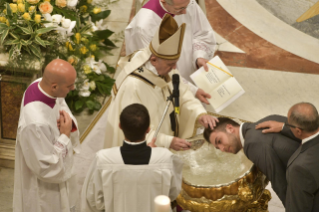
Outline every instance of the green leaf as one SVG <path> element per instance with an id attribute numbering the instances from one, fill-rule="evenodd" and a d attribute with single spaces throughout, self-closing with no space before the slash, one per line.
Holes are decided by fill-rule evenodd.
<path id="1" fill-rule="evenodd" d="M 82 108 L 84 104 L 85 103 L 81 100 L 77 100 L 75 103 L 75 110 L 78 110 Z"/>
<path id="2" fill-rule="evenodd" d="M 15 39 L 20 39 L 20 37 L 12 32 L 8 33 Z"/>
<path id="3" fill-rule="evenodd" d="M 27 28 L 18 26 L 24 33 L 28 35 L 32 33 L 33 32 L 29 30 L 31 29 Z"/>
<path id="4" fill-rule="evenodd" d="M 93 22 L 99 21 L 99 20 L 107 18 L 110 14 L 111 12 L 111 10 L 105 10 L 107 11 L 103 11 L 97 14 L 91 13 L 90 13 L 92 21 Z"/>
<path id="5" fill-rule="evenodd" d="M 6 5 L 6 9 L 7 15 L 12 16 L 12 11 L 10 6 L 7 2 Z"/>
<path id="6" fill-rule="evenodd" d="M 41 41 L 43 41 L 45 45 L 50 45 L 52 44 L 48 41 L 44 40 Z"/>
<path id="7" fill-rule="evenodd" d="M 116 47 L 116 46 L 112 41 L 107 38 L 105 38 L 103 42 L 106 46 L 111 47 Z"/>
<path id="8" fill-rule="evenodd" d="M 22 45 L 20 41 L 17 46 L 17 48 L 20 52 L 21 50 Z"/>
<path id="9" fill-rule="evenodd" d="M 36 30 L 36 32 L 34 33 L 39 34 L 43 34 L 48 32 L 56 28 L 57 27 L 46 27 L 48 28 L 43 28 Z"/>
<path id="10" fill-rule="evenodd" d="M 10 29 L 6 29 L 2 34 L 1 39 L 1 43 L 2 45 L 4 41 L 8 34 L 9 30 Z"/>
<path id="11" fill-rule="evenodd" d="M 95 103 L 94 108 L 95 110 L 99 110 L 101 108 L 101 104 L 97 101 L 93 102 Z"/>
<path id="12" fill-rule="evenodd" d="M 15 46 L 13 44 L 9 52 L 9 61 L 11 59 Z"/>
<path id="13" fill-rule="evenodd" d="M 42 56 L 41 51 L 38 45 L 33 44 L 29 46 L 32 52 L 36 57 L 41 58 L 42 58 Z"/>
<path id="14" fill-rule="evenodd" d="M 9 27 L 5 24 L 3 23 L 0 23 L 0 29 L 5 28 L 5 29 Z"/>
<path id="15" fill-rule="evenodd" d="M 46 46 L 43 40 L 38 36 L 35 37 L 35 42 L 44 47 L 46 47 Z"/>
<path id="16" fill-rule="evenodd" d="M 95 104 L 92 100 L 88 100 L 85 102 L 87 107 L 91 110 L 93 110 L 95 106 Z"/>
<path id="17" fill-rule="evenodd" d="M 22 45 L 27 46 L 28 44 L 28 42 L 22 39 L 20 41 Z"/>
<path id="18" fill-rule="evenodd" d="M 110 30 L 106 29 L 107 30 L 103 30 L 95 31 L 94 33 L 98 38 L 102 40 L 103 39 L 107 38 L 113 34 L 114 32 Z"/>
<path id="19" fill-rule="evenodd" d="M 31 55 L 31 53 L 30 49 L 26 46 L 22 46 L 23 49 L 27 52 L 28 52 L 29 55 Z M 22 42 L 21 44 L 23 45 Z"/>
<path id="20" fill-rule="evenodd" d="M 16 39 L 16 40 L 9 39 L 11 40 L 6 40 L 3 45 L 12 45 L 20 43 L 20 41 Z"/>

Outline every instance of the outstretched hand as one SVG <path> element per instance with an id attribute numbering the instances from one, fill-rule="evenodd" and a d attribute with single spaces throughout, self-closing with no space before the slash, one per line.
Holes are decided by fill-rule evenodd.
<path id="1" fill-rule="evenodd" d="M 151 142 L 147 144 L 148 146 L 153 147 L 158 147 L 155 145 L 156 139 L 157 138 L 153 138 Z"/>
<path id="2" fill-rule="evenodd" d="M 198 120 L 199 124 L 200 124 L 206 128 L 208 128 L 208 126 L 212 129 L 214 129 L 215 125 L 216 127 L 216 122 L 219 122 L 217 118 L 206 114 L 201 116 L 200 117 Z"/>
<path id="3" fill-rule="evenodd" d="M 195 97 L 201 101 L 201 102 L 206 104 L 209 105 L 209 103 L 207 99 L 207 98 L 211 98 L 210 94 L 207 93 L 203 90 L 199 88 L 196 93 L 195 96 Z"/>
<path id="4" fill-rule="evenodd" d="M 262 132 L 263 133 L 277 133 L 281 131 L 283 127 L 284 123 L 283 122 L 271 121 L 266 121 L 261 123 L 260 123 L 256 125 L 255 129 L 263 129 Z"/>

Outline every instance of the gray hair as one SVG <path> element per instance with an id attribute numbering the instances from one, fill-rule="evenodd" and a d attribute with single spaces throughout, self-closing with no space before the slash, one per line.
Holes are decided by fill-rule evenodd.
<path id="1" fill-rule="evenodd" d="M 319 129 L 319 117 L 318 112 L 314 105 L 310 103 L 305 102 L 301 102 L 294 105 L 290 110 L 291 112 L 289 117 L 288 117 L 291 123 L 292 124 L 300 128 L 306 132 L 313 132 Z"/>

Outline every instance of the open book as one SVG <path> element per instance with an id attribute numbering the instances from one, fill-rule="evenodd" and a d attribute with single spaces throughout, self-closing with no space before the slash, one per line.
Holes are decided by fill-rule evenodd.
<path id="1" fill-rule="evenodd" d="M 209 70 L 207 73 L 202 66 L 200 69 L 199 69 L 190 76 L 196 85 L 203 90 L 211 95 L 211 98 L 207 100 L 217 113 L 218 113 L 238 98 L 245 92 L 241 86 L 225 65 L 219 57 L 215 56 L 214 58 L 210 60 L 207 64 Z"/>

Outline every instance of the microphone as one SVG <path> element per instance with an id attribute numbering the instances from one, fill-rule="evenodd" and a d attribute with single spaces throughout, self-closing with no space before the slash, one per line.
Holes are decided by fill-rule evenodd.
<path id="1" fill-rule="evenodd" d="M 173 86 L 173 92 L 172 96 L 174 97 L 175 101 L 175 113 L 178 114 L 179 114 L 179 85 L 180 81 L 179 76 L 178 74 L 174 74 L 172 78 Z"/>

